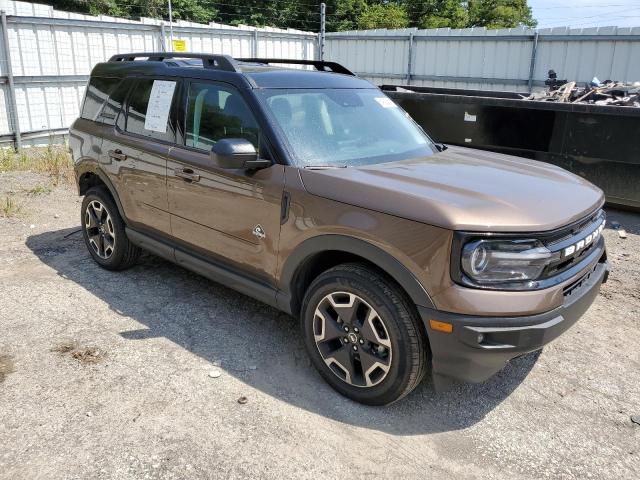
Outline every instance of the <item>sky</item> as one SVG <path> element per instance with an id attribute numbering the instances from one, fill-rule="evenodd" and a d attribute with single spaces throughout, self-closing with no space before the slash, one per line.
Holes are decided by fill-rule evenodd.
<path id="1" fill-rule="evenodd" d="M 560 26 L 581 27 L 616 26 L 640 26 L 640 0 L 527 0 L 532 9 L 534 18 L 538 19 L 538 28 L 544 28 Z"/>

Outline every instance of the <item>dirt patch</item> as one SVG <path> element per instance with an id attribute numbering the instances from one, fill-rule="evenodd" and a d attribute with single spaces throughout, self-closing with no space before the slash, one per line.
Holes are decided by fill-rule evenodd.
<path id="1" fill-rule="evenodd" d="M 77 342 L 64 342 L 52 348 L 52 351 L 58 353 L 63 356 L 67 356 L 74 359 L 83 364 L 93 364 L 101 362 L 106 356 L 105 352 L 94 346 L 80 346 Z"/>
<path id="2" fill-rule="evenodd" d="M 0 384 L 4 381 L 8 375 L 14 371 L 14 365 L 13 360 L 11 356 L 7 355 L 0 354 Z"/>

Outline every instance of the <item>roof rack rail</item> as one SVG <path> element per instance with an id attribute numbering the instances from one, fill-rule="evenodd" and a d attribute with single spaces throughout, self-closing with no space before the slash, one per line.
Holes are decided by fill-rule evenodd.
<path id="1" fill-rule="evenodd" d="M 276 59 L 278 58 L 236 58 L 235 60 L 239 62 L 270 64 L 276 63 L 285 64 L 308 65 L 315 66 L 316 70 L 328 72 L 338 73 L 355 76 L 355 74 L 340 64 L 335 62 L 316 60 Z"/>
<path id="2" fill-rule="evenodd" d="M 235 61 L 230 55 L 207 54 L 172 52 L 144 52 L 140 53 L 118 54 L 112 56 L 108 62 L 120 62 L 133 61 L 139 58 L 146 58 L 150 61 L 162 61 L 166 59 L 177 58 L 193 58 L 202 60 L 204 68 L 211 68 L 233 72 L 240 72 L 236 65 Z"/>

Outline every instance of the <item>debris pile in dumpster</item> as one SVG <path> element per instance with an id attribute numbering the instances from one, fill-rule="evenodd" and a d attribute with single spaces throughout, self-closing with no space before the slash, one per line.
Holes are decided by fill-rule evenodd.
<path id="1" fill-rule="evenodd" d="M 550 88 L 545 91 L 536 92 L 528 96 L 522 96 L 526 100 L 545 101 L 567 103 L 586 103 L 600 105 L 627 106 L 640 107 L 640 81 L 632 84 L 610 80 L 600 82 L 595 76 L 590 83 L 579 86 L 577 82 L 557 79 L 556 71 L 550 70 L 549 77 L 544 83 Z"/>

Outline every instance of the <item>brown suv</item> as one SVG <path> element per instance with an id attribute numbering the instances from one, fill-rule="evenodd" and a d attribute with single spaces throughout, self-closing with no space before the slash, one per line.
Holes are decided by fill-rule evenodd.
<path id="1" fill-rule="evenodd" d="M 582 179 L 549 164 L 487 152 L 435 144 L 398 106 L 375 87 L 334 62 L 240 59 L 219 55 L 148 53 L 116 56 L 93 68 L 80 117 L 71 128 L 71 142 L 80 196 L 84 195 L 81 214 L 85 243 L 97 264 L 118 271 L 134 264 L 142 248 L 300 318 L 305 345 L 314 365 L 333 388 L 352 399 L 369 404 L 388 404 L 408 394 L 430 370 L 440 386 L 446 377 L 479 383 L 500 370 L 511 358 L 540 348 L 570 327 L 589 307 L 607 276 L 602 191 Z M 284 68 L 287 63 L 306 67 Z"/>

